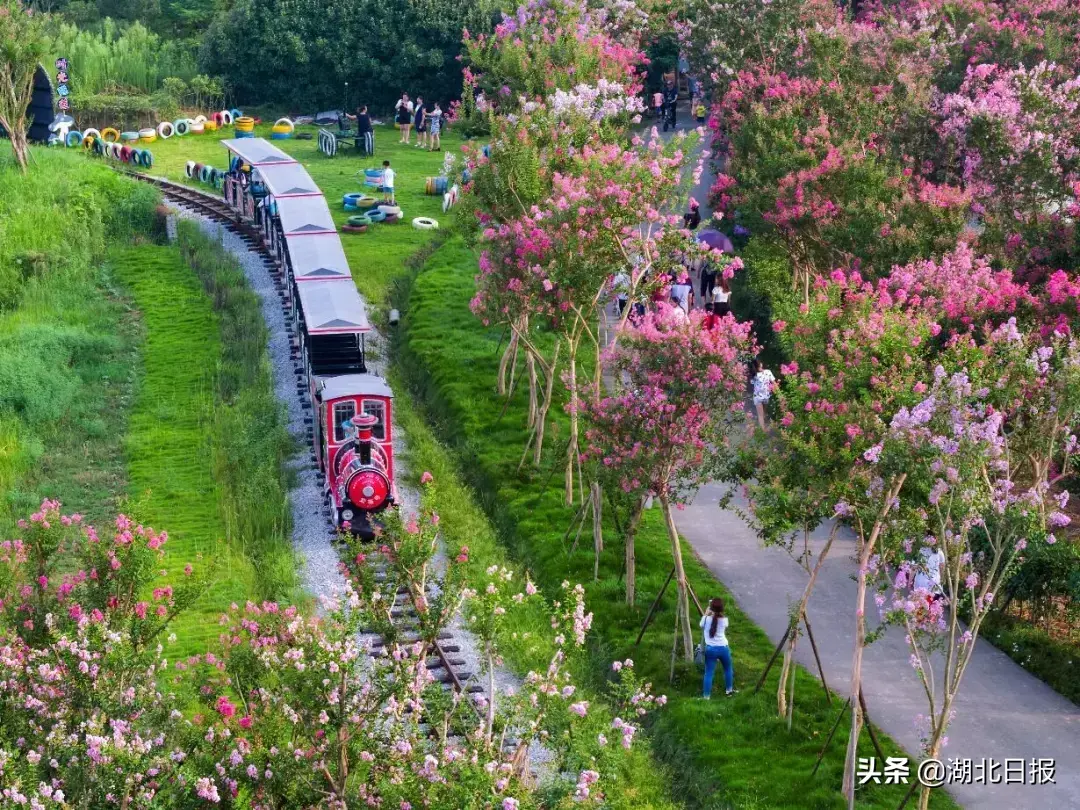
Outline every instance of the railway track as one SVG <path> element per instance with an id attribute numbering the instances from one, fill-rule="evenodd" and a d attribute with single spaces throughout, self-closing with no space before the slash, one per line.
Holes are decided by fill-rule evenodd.
<path id="1" fill-rule="evenodd" d="M 287 296 L 285 270 L 264 241 L 261 230 L 245 220 L 222 199 L 202 191 L 162 178 L 131 171 L 122 171 L 134 179 L 155 186 L 169 202 L 178 208 L 209 218 L 240 238 L 250 251 L 259 255 L 270 273 L 284 313 L 298 397 L 304 410 L 310 413 L 311 407 L 299 351 L 299 341 L 291 320 L 292 313 Z M 446 688 L 465 694 L 483 694 L 484 688 L 474 681 L 475 675 L 465 669 L 467 662 L 460 657 L 461 647 L 450 632 L 443 630 L 425 652 L 427 667 L 435 678 Z M 417 634 L 408 630 L 419 623 L 414 597 L 406 586 L 401 586 L 396 593 L 392 616 L 405 626 L 402 642 L 410 645 L 419 640 Z M 385 639 L 377 638 L 369 645 L 372 656 L 386 655 Z M 313 437 L 313 417 L 304 416 L 309 451 Z M 312 450 L 309 458 L 315 463 L 320 485 L 325 491 L 325 478 L 318 469 L 316 456 Z M 328 527 L 333 528 L 328 505 L 323 511 Z M 376 571 L 376 579 L 385 578 L 385 571 Z"/>

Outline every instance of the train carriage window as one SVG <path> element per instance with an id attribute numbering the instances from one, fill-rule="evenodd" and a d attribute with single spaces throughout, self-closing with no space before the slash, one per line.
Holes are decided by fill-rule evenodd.
<path id="1" fill-rule="evenodd" d="M 355 401 L 349 400 L 334 404 L 334 438 L 335 442 L 341 442 L 345 440 L 344 423 L 354 417 L 356 413 Z"/>
<path id="2" fill-rule="evenodd" d="M 385 408 L 383 402 L 375 400 L 364 400 L 363 405 L 363 412 L 374 415 L 378 421 L 373 428 L 373 436 L 376 440 L 381 441 L 385 440 L 386 435 L 385 420 Z"/>

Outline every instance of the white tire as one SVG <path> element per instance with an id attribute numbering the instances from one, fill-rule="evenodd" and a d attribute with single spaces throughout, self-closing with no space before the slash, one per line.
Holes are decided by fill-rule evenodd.
<path id="1" fill-rule="evenodd" d="M 449 192 L 443 193 L 442 209 L 445 214 L 451 206 L 451 196 Z"/>
<path id="2" fill-rule="evenodd" d="M 83 140 L 85 141 L 86 138 L 100 138 L 101 136 L 100 132 L 97 129 L 91 128 L 83 131 Z"/>
<path id="3" fill-rule="evenodd" d="M 197 115 L 193 121 L 193 123 L 198 124 L 205 124 L 207 120 L 207 117 L 203 115 Z"/>
<path id="4" fill-rule="evenodd" d="M 417 217 L 412 220 L 413 227 L 419 230 L 434 230 L 439 228 L 439 222 L 433 219 L 425 217 Z"/>
<path id="5" fill-rule="evenodd" d="M 221 113 L 223 125 L 227 126 L 232 125 L 234 121 L 233 116 L 231 112 L 224 109 Z"/>
<path id="6" fill-rule="evenodd" d="M 158 136 L 163 139 L 167 139 L 171 137 L 175 134 L 175 129 L 173 124 L 167 121 L 163 121 L 158 124 L 156 129 Z"/>

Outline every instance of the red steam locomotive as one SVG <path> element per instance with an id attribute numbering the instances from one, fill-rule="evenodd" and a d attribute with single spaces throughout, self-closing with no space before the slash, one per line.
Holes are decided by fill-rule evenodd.
<path id="1" fill-rule="evenodd" d="M 369 371 L 365 359 L 365 338 L 371 330 L 364 301 L 358 294 L 326 200 L 303 167 L 296 160 L 261 138 L 222 140 L 230 155 L 230 169 L 223 182 L 224 197 L 231 207 L 259 227 L 282 272 L 284 303 L 291 316 L 296 356 L 302 365 L 306 392 L 314 410 L 312 438 L 314 454 L 321 472 L 332 523 L 360 534 L 371 534 L 374 515 L 396 502 L 392 438 L 392 392 L 385 379 Z"/>

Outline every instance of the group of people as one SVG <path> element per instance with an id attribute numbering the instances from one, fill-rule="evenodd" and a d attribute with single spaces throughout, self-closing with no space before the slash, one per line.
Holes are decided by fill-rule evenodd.
<path id="1" fill-rule="evenodd" d="M 677 125 L 676 113 L 677 111 L 678 89 L 673 75 L 665 78 L 664 84 L 660 91 L 653 93 L 652 104 L 656 118 L 662 122 L 663 131 L 666 132 L 670 129 L 674 130 Z"/>
<path id="2" fill-rule="evenodd" d="M 395 121 L 401 133 L 400 143 L 407 145 L 411 143 L 412 132 L 415 130 L 417 136 L 416 147 L 432 151 L 441 150 L 441 132 L 444 122 L 444 114 L 438 101 L 427 107 L 419 95 L 414 101 L 404 92 L 395 105 Z"/>

